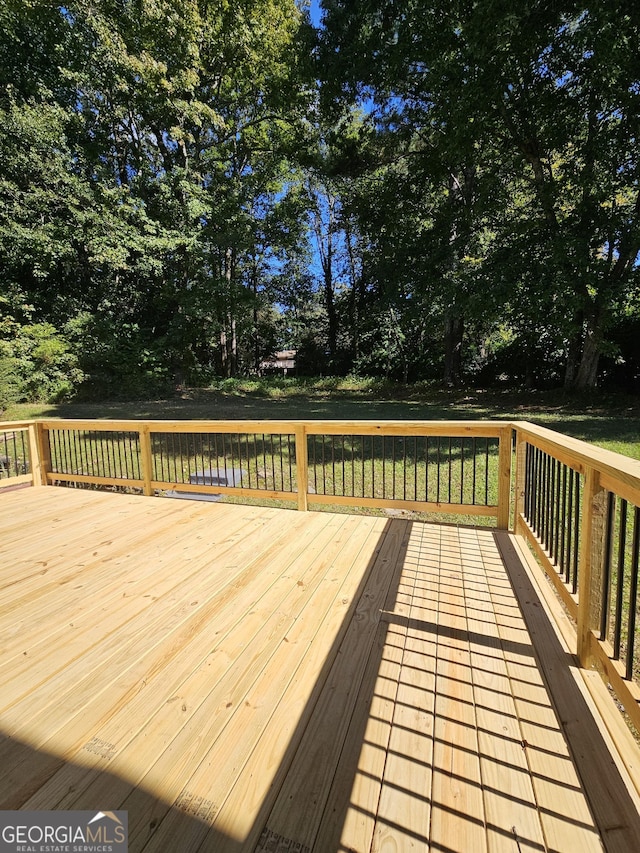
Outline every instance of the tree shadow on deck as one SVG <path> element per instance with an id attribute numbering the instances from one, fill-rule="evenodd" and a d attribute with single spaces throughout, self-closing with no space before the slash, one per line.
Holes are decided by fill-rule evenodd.
<path id="1" fill-rule="evenodd" d="M 257 851 L 312 851 L 320 853 L 390 849 L 419 849 L 455 853 L 488 849 L 553 850 L 563 853 L 600 849 L 600 835 L 607 850 L 637 851 L 640 818 L 589 708 L 568 671 L 575 661 L 559 648 L 551 666 L 561 670 L 561 677 L 547 684 L 562 693 L 553 710 L 541 682 L 529 677 L 527 671 L 539 673 L 540 661 L 528 634 L 510 635 L 510 622 L 521 614 L 501 562 L 499 572 L 505 585 L 490 590 L 504 633 L 498 637 L 485 613 L 487 601 L 482 568 L 478 569 L 462 554 L 465 575 L 449 568 L 442 579 L 444 545 L 437 560 L 430 560 L 429 524 L 407 523 L 392 571 L 386 599 L 368 647 L 344 638 L 305 730 L 295 736 L 285 762 L 287 773 L 268 816 Z M 577 780 L 568 751 L 557 748 L 558 718 L 568 734 L 582 783 Z M 435 618 L 415 618 L 411 612 L 429 613 L 428 590 L 440 586 Z M 523 588 L 519 578 L 510 582 L 532 604 L 532 590 Z M 599 830 L 595 830 L 582 791 L 586 792 Z M 400 521 L 388 523 L 386 533 L 399 530 Z M 461 587 L 466 587 L 464 604 L 455 598 Z M 510 541 L 497 536 L 504 553 Z M 571 737 L 574 728 L 580 729 L 580 742 Z M 507 553 L 511 574 L 518 571 Z M 485 533 L 496 554 L 492 533 Z M 588 756 L 576 753 L 577 743 Z"/>
<path id="2" fill-rule="evenodd" d="M 502 566 L 495 570 L 506 582 L 487 592 L 486 567 L 459 543 L 481 536 L 495 555 L 494 534 L 395 519 L 387 521 L 329 652 L 324 658 L 304 708 L 298 713 L 281 760 L 271 769 L 269 789 L 244 834 L 216 819 L 220 806 L 185 790 L 173 804 L 105 768 L 84 766 L 5 736 L 0 744 L 0 762 L 8 795 L 0 808 L 89 808 L 103 811 L 125 809 L 129 814 L 130 850 L 164 853 L 251 853 L 255 850 L 329 853 L 369 849 L 391 837 L 402 840 L 400 849 L 420 848 L 449 853 L 467 853 L 483 849 L 488 835 L 517 849 L 544 850 L 545 846 L 511 814 L 525 815 L 533 810 L 519 786 L 505 787 L 499 780 L 539 781 L 549 794 L 540 807 L 549 820 L 564 824 L 574 840 L 591 830 L 578 814 L 561 812 L 561 803 L 574 792 L 566 781 L 544 769 L 556 754 L 549 742 L 553 732 L 537 715 L 536 709 L 545 707 L 541 692 L 527 693 L 519 714 L 509 705 L 513 684 L 528 687 L 527 670 L 538 670 L 539 662 L 529 641 L 513 636 L 496 637 L 487 611 L 488 596 L 507 629 L 516 615 Z M 578 741 L 572 741 L 575 759 L 589 793 L 600 784 L 591 805 L 609 849 L 636 851 L 640 821 L 589 709 L 568 671 L 573 662 L 556 640 L 556 652 L 541 664 L 561 683 L 557 711 L 568 732 L 579 732 Z M 506 535 L 495 534 L 523 609 L 543 612 Z M 524 707 L 540 741 L 525 743 L 518 733 Z M 478 750 L 491 739 L 497 754 L 484 756 L 485 773 L 477 775 Z M 497 668 L 502 655 L 518 663 L 506 679 Z M 527 750 L 542 757 L 537 770 L 527 763 Z M 569 853 L 582 848 L 576 843 L 568 847 L 548 845 L 548 849 Z M 500 823 L 491 817 L 499 805 L 509 817 Z M 554 630 L 537 620 L 534 633 Z M 445 786 L 456 795 L 447 801 L 441 794 Z M 484 813 L 487 803 L 493 803 L 494 812 Z M 292 668 L 298 663 L 292 648 Z"/>
<path id="3" fill-rule="evenodd" d="M 135 786 L 125 778 L 94 766 L 74 762 L 42 749 L 36 748 L 0 732 L 0 753 L 3 770 L 3 791 L 11 790 L 0 799 L 0 810 L 40 811 L 79 810 L 103 812 L 121 810 L 128 811 L 128 836 L 130 853 L 143 850 L 164 822 L 179 819 L 180 836 L 157 848 L 164 853 L 184 853 L 188 850 L 198 850 L 203 839 L 207 837 L 212 852 L 221 849 L 242 853 L 246 849 L 242 843 L 212 828 L 209 823 L 208 804 L 202 800 L 182 798 L 181 807 L 165 801 L 151 790 Z M 78 799 L 78 792 L 92 785 L 99 793 Z M 32 847 L 26 845 L 15 848 L 40 850 L 40 844 Z M 68 850 L 86 849 L 69 845 Z M 67 851 L 67 847 L 62 845 L 55 850 Z M 24 825 L 30 825 L 25 814 Z"/>
<path id="4" fill-rule="evenodd" d="M 511 583 L 520 604 L 527 627 L 534 640 L 537 665 L 544 679 L 569 745 L 575 765 L 583 784 L 606 850 L 637 852 L 640 836 L 640 814 L 612 757 L 608 742 L 578 684 L 575 672 L 579 667 L 577 657 L 567 652 L 547 616 L 544 605 L 533 585 L 509 535 L 497 530 L 494 535 Z"/>

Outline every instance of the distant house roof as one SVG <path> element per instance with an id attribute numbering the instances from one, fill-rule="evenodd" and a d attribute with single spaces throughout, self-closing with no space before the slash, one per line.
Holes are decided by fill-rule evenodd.
<path id="1" fill-rule="evenodd" d="M 261 364 L 261 368 L 264 370 L 281 370 L 285 372 L 295 369 L 295 363 L 297 352 L 296 350 L 286 350 L 275 353 L 271 358 L 264 360 Z"/>

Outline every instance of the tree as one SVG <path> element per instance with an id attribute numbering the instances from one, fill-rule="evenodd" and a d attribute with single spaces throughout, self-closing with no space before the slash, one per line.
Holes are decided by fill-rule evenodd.
<path id="1" fill-rule="evenodd" d="M 450 174 L 492 175 L 497 178 L 468 234 L 477 233 L 479 220 L 499 228 L 494 243 L 505 245 L 525 217 L 531 223 L 525 253 L 536 256 L 543 266 L 542 285 L 533 296 L 546 315 L 558 321 L 553 333 L 563 336 L 566 349 L 566 383 L 575 388 L 595 383 L 599 353 L 606 347 L 606 333 L 635 288 L 640 234 L 638 216 L 640 212 L 637 147 L 640 86 L 638 55 L 638 12 L 627 4 L 591 0 L 578 8 L 573 1 L 551 5 L 541 2 L 506 7 L 503 3 L 411 2 L 400 6 L 388 0 L 373 7 L 337 0 L 326 0 L 323 38 L 326 100 L 370 98 L 378 124 L 405 146 L 408 133 L 424 136 L 429 150 L 458 165 Z M 457 220 L 451 235 L 452 245 L 465 239 Z M 506 189 L 510 216 L 503 213 Z M 509 270 L 518 276 L 517 262 Z"/>
<path id="2" fill-rule="evenodd" d="M 8 155 L 0 166 L 0 272 L 5 280 L 23 288 L 43 321 L 88 312 L 86 361 L 94 368 L 96 348 L 109 358 L 114 372 L 124 370 L 117 351 L 129 352 L 128 376 L 138 370 L 181 380 L 195 369 L 219 367 L 230 373 L 237 368 L 240 350 L 255 341 L 255 296 L 262 287 L 255 275 L 265 277 L 263 224 L 287 183 L 286 166 L 303 119 L 307 95 L 304 62 L 306 50 L 305 20 L 292 0 L 254 0 L 241 4 L 195 0 L 97 0 L 76 0 L 57 8 L 45 0 L 11 4 L 3 13 L 7 27 L 0 53 L 2 76 L 17 83 L 1 103 L 0 128 Z M 44 58 L 29 59 L 32 44 L 43 44 Z"/>

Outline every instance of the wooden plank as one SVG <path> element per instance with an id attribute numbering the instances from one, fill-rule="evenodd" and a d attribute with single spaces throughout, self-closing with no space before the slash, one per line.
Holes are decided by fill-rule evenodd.
<path id="1" fill-rule="evenodd" d="M 2 713 L 4 732 L 17 736 L 29 736 L 33 744 L 36 731 L 42 732 L 43 744 L 54 736 L 59 747 L 65 742 L 64 734 L 57 725 L 64 725 L 72 713 L 85 709 L 81 725 L 75 724 L 69 729 L 70 746 L 76 744 L 91 719 L 84 705 L 103 693 L 111 670 L 118 675 L 127 670 L 119 658 L 120 650 L 117 643 L 87 645 L 85 655 L 76 658 L 64 641 L 48 647 L 57 664 L 39 680 L 42 688 L 38 689 L 38 674 L 22 667 L 23 658 L 19 656 L 5 677 L 6 691 L 14 690 L 23 697 Z M 198 601 L 184 602 L 182 588 L 188 593 L 191 584 L 194 597 L 207 592 L 212 597 L 223 583 L 231 582 L 233 576 L 221 560 L 217 578 L 210 566 L 210 553 L 205 539 L 197 547 L 189 547 L 189 569 L 176 576 L 174 554 L 165 548 L 167 571 L 163 573 L 158 568 L 154 598 L 147 597 L 147 611 L 137 612 L 135 618 L 122 624 L 119 635 L 110 624 L 111 610 L 104 611 L 102 630 L 113 637 L 114 632 L 130 655 L 137 648 L 148 648 L 169 632 L 173 614 L 177 613 L 178 625 L 186 615 L 193 617 Z M 173 589 L 165 580 L 165 575 L 173 578 Z M 52 696 L 47 680 L 52 680 L 55 688 Z M 195 579 L 199 580 L 201 588 L 196 588 Z M 101 713 L 106 712 L 101 698 Z"/>
<path id="2" fill-rule="evenodd" d="M 351 706 L 347 729 L 337 765 L 332 761 L 325 774 L 335 767 L 334 782 L 324 799 L 322 819 L 318 826 L 312 849 L 318 851 L 339 849 L 359 851 L 369 850 L 374 836 L 377 811 L 398 688 L 398 682 L 406 632 L 407 615 L 410 602 L 404 568 L 411 543 L 411 524 L 408 539 L 403 535 L 396 568 L 384 599 L 379 599 L 377 606 L 382 606 L 382 622 L 370 626 L 367 654 L 361 654 L 362 678 Z M 393 622 L 396 612 L 401 624 Z"/>
<path id="3" fill-rule="evenodd" d="M 9 600 L 15 605 L 24 605 L 23 596 L 28 596 L 33 589 L 41 598 L 55 592 L 65 595 L 73 588 L 66 585 L 83 576 L 93 564 L 99 564 L 103 556 L 108 554 L 111 559 L 141 537 L 141 528 L 149 527 L 143 534 L 148 540 L 161 533 L 171 521 L 180 529 L 180 513 L 170 504 L 157 509 L 139 499 L 120 501 L 110 523 L 106 525 L 100 514 L 113 505 L 105 494 L 106 501 L 91 499 L 91 510 L 81 521 L 73 512 L 39 517 L 36 522 L 40 533 L 35 546 L 25 549 L 26 528 L 20 528 L 20 534 L 0 546 L 2 557 L 0 601 Z M 56 509 L 54 500 L 49 503 L 49 511 Z M 40 582 L 29 580 L 33 575 L 40 576 Z M 222 510 L 221 517 L 228 511 Z"/>
<path id="4" fill-rule="evenodd" d="M 417 535 L 410 542 L 405 561 L 405 573 L 413 572 L 413 585 L 397 693 L 387 755 L 378 805 L 372 847 L 373 851 L 402 850 L 428 851 L 431 808 L 436 665 L 436 649 L 434 641 L 437 620 L 439 568 L 438 564 L 439 536 L 437 528 L 423 524 L 414 524 Z"/>
<path id="5" fill-rule="evenodd" d="M 78 482 L 93 485 L 117 486 L 143 489 L 144 481 L 140 479 L 108 476 L 88 475 L 82 473 L 68 472 L 53 472 L 49 471 L 46 475 L 46 479 L 49 484 Z"/>
<path id="6" fill-rule="evenodd" d="M 624 663 L 613 658 L 613 646 L 607 641 L 601 641 L 595 632 L 591 632 L 590 642 L 591 646 L 591 655 L 609 682 L 619 702 L 621 702 L 632 724 L 640 732 L 640 684 L 636 681 L 626 679 L 626 667 Z"/>
<path id="7" fill-rule="evenodd" d="M 56 490 L 57 494 L 52 498 L 48 490 L 34 489 L 26 489 L 19 491 L 0 495 L 0 505 L 4 511 L 0 515 L 0 529 L 1 533 L 0 548 L 3 555 L 8 551 L 11 544 L 23 540 L 25 532 L 29 532 L 30 552 L 35 545 L 45 550 L 49 540 L 41 535 L 33 537 L 34 530 L 41 534 L 40 527 L 44 524 L 49 524 L 53 521 L 57 524 L 65 523 L 72 527 L 78 520 L 72 518 L 72 512 L 77 507 L 86 506 L 89 499 L 81 493 L 85 490 Z M 3 568 L 11 568 L 10 563 L 3 559 Z"/>
<path id="8" fill-rule="evenodd" d="M 509 422 L 493 421 L 437 420 L 429 421 L 366 421 L 332 420 L 327 421 L 316 420 L 307 422 L 306 428 L 309 435 L 335 434 L 340 435 L 373 435 L 420 436 L 485 437 L 498 438 L 502 428 L 510 427 Z"/>
<path id="9" fill-rule="evenodd" d="M 118 665 L 94 670 L 99 679 L 87 677 L 79 684 L 71 702 L 64 700 L 57 731 L 54 719 L 46 727 L 57 746 L 65 745 L 71 756 L 76 749 L 84 763 L 108 762 L 109 768 L 117 768 L 121 759 L 129 766 L 133 749 L 140 778 L 148 769 L 136 744 L 137 739 L 150 754 L 147 765 L 152 766 L 162 749 L 161 742 L 147 737 L 146 723 L 158 710 L 173 712 L 172 694 L 195 677 L 196 699 L 189 701 L 188 712 L 178 713 L 183 722 L 199 707 L 198 693 L 206 696 L 216 684 L 215 667 L 223 674 L 235 665 L 242 649 L 252 656 L 250 625 L 264 626 L 266 614 L 255 606 L 273 583 L 288 567 L 293 556 L 304 552 L 320 529 L 327 528 L 330 518 L 318 518 L 315 525 L 308 525 L 310 536 L 295 523 L 285 531 L 276 511 L 269 510 L 273 522 L 280 527 L 280 536 L 270 537 L 268 528 L 263 531 L 269 545 L 261 554 L 255 538 L 249 536 L 235 554 L 217 564 L 217 571 L 229 580 L 222 592 L 212 592 L 205 602 L 203 630 L 210 623 L 217 627 L 213 637 L 205 630 L 185 643 L 180 634 L 182 623 L 191 632 L 194 626 L 193 606 L 188 607 L 189 624 L 184 623 L 182 607 L 176 611 L 177 620 L 160 619 L 157 631 L 154 624 L 147 625 L 147 635 L 141 633 L 121 646 L 132 664 L 123 671 Z M 51 787 L 67 797 L 64 807 L 70 807 L 68 798 L 100 795 L 99 785 L 106 781 L 100 772 L 93 784 L 82 787 L 77 784 L 77 769 L 73 765 L 53 779 Z M 237 652 L 224 646 L 230 631 L 239 627 Z M 115 739 L 114 726 L 120 719 L 132 731 Z M 165 725 L 164 739 L 170 740 L 178 734 L 175 726 Z M 111 745 L 107 754 L 93 749 L 95 741 Z M 264 571 L 264 561 L 278 556 L 270 571 Z M 186 752 L 178 762 L 173 756 L 173 770 L 189 757 Z M 187 601 L 198 591 L 186 584 Z M 204 717 L 199 723 L 200 732 L 206 730 Z M 304 533 L 288 541 L 292 532 Z M 145 645 L 148 634 L 154 639 Z M 105 692 L 111 700 L 105 705 Z M 212 639 L 223 647 L 212 646 Z M 210 572 L 205 568 L 205 583 Z M 110 720 L 115 712 L 119 719 Z M 132 766 L 126 769 L 131 776 Z"/>
<path id="10" fill-rule="evenodd" d="M 123 620 L 112 634 L 96 625 L 95 643 L 64 668 L 26 696 L 21 710 L 24 740 L 5 747 L 2 783 L 10 796 L 16 781 L 22 785 L 18 805 L 31 808 L 101 807 L 107 797 L 131 809 L 134 849 L 140 849 L 155 826 L 149 849 L 252 850 L 269 815 L 288 820 L 287 805 L 297 813 L 288 826 L 304 825 L 304 808 L 283 795 L 306 783 L 302 748 L 312 727 L 331 751 L 331 724 L 317 715 L 323 705 L 331 709 L 330 684 L 338 691 L 340 667 L 366 667 L 349 659 L 351 622 L 343 624 L 358 597 L 370 532 L 382 530 L 385 520 L 264 510 L 264 530 L 278 531 L 279 543 L 265 556 L 263 530 L 252 531 L 253 508 L 225 507 L 224 514 L 247 513 L 229 548 L 224 582 L 211 584 L 204 539 L 187 548 L 188 537 L 165 531 L 156 551 L 132 548 L 131 559 L 147 564 L 159 559 L 195 560 L 183 582 L 170 587 L 165 567 L 157 575 L 167 591 L 153 605 Z M 526 762 L 549 850 L 602 849 L 579 779 L 541 677 L 491 531 L 467 531 L 413 524 L 422 533 L 408 544 L 392 607 L 384 608 L 383 621 L 358 626 L 377 638 L 364 679 L 381 715 L 376 719 L 352 697 L 334 697 L 359 737 L 343 739 L 342 756 L 331 755 L 307 791 L 320 793 L 311 808 L 312 834 L 317 853 L 339 848 L 322 845 L 339 830 L 365 850 L 425 848 L 426 824 L 443 831 L 431 838 L 432 849 L 476 849 L 474 811 L 459 817 L 461 796 L 454 750 L 475 739 L 487 849 L 541 849 L 519 815 L 515 835 L 509 836 L 510 815 L 527 812 L 529 800 L 522 794 L 522 757 Z M 220 533 L 222 506 L 171 502 L 194 536 L 207 537 L 206 515 L 216 516 Z M 165 502 L 71 490 L 68 511 L 90 513 L 93 497 L 106 517 L 107 503 L 124 500 L 153 507 Z M 605 814 L 603 833 L 609 850 L 630 850 L 631 825 L 617 822 L 626 805 Z M 268 822 L 264 840 L 302 850 L 302 838 Z M 586 772 L 585 783 L 600 796 L 615 774 Z M 512 689 L 522 741 L 514 733 L 503 667 Z M 570 730 L 585 727 L 579 711 L 562 712 Z M 566 654 L 543 654 L 551 670 L 566 667 Z M 33 612 L 53 614 L 34 584 Z M 473 717 L 463 731 L 469 707 L 456 708 L 455 697 L 465 699 L 470 688 Z M 279 555 L 295 548 L 299 556 L 283 568 Z M 40 519 L 47 519 L 46 500 L 32 503 Z M 303 537 L 307 521 L 313 526 L 315 545 Z M 315 598 L 306 581 L 318 571 Z M 15 522 L 31 503 L 18 493 L 21 504 Z M 86 577 L 106 578 L 101 568 L 93 567 Z M 110 521 L 111 530 L 126 530 L 117 516 Z M 335 768 L 335 789 L 328 791 L 330 768 Z M 434 579 L 439 561 L 443 564 L 439 589 Z M 81 525 L 87 536 L 92 527 L 88 514 Z M 454 682 L 467 671 L 468 686 Z M 336 729 L 346 724 L 335 710 Z M 488 579 L 482 580 L 477 549 Z M 193 527 L 195 506 L 203 515 Z M 322 688 L 327 672 L 337 677 Z M 45 534 L 35 547 L 46 548 Z M 429 754 L 435 728 L 436 748 Z M 438 630 L 439 648 L 431 641 Z"/>
<path id="11" fill-rule="evenodd" d="M 487 850 L 509 853 L 515 849 L 536 851 L 545 850 L 545 840 L 523 742 L 523 738 L 495 613 L 493 599 L 477 531 L 469 529 L 459 531 L 468 629 L 470 637 L 471 670 L 480 755 L 480 765 L 487 832 Z M 501 601 L 506 591 L 504 587 L 497 590 Z"/>
<path id="12" fill-rule="evenodd" d="M 335 654 L 335 646 L 362 579 L 363 566 L 356 563 L 349 570 L 339 557 L 347 546 L 359 550 L 369 533 L 359 520 L 346 520 L 342 528 L 353 530 L 349 537 L 333 537 L 329 545 L 318 542 L 317 553 L 302 557 L 301 561 L 331 574 L 307 593 L 301 590 L 304 606 L 275 647 L 267 665 L 258 674 L 247 692 L 234 697 L 231 707 L 217 708 L 215 718 L 209 725 L 205 741 L 199 741 L 197 766 L 186 778 L 173 776 L 175 756 L 165 755 L 161 764 L 153 770 L 154 787 L 169 801 L 175 799 L 179 810 L 185 800 L 194 796 L 212 802 L 212 810 L 208 818 L 221 833 L 232 826 L 234 838 L 243 838 L 254 826 L 255 810 L 260 808 L 291 740 L 299 730 L 299 720 L 310 708 L 318 674 L 327 663 L 327 654 Z M 183 834 L 184 815 L 174 811 L 160 824 L 149 845 L 149 851 L 173 849 Z M 179 756 L 193 754 L 193 733 L 201 734 L 201 727 L 180 733 Z M 200 840 L 196 838 L 179 847 L 184 851 L 197 849 Z M 136 813 L 135 795 L 125 806 Z M 138 827 L 143 832 L 147 829 L 143 820 Z M 217 842 L 216 853 L 226 849 Z M 370 518 L 372 528 L 380 523 Z M 256 747 L 262 754 L 255 756 Z"/>
<path id="13" fill-rule="evenodd" d="M 616 704 L 611 701 L 611 696 L 603 679 L 610 679 L 612 687 L 623 679 L 622 666 L 609 658 L 613 651 L 609 643 L 602 643 L 592 633 L 593 655 L 598 658 L 603 672 L 581 669 L 579 673 L 612 739 L 611 756 L 625 767 L 629 776 L 630 784 L 640 796 L 640 746 L 635 740 Z M 544 600 L 545 607 L 552 617 L 553 625 L 562 637 L 567 649 L 576 648 L 576 631 L 574 622 L 570 620 L 549 585 L 538 581 L 537 574 L 538 568 L 534 563 L 525 542 L 516 537 L 515 542 L 519 554 L 522 560 L 529 568 L 529 574 L 536 582 L 536 590 Z M 634 690 L 635 695 L 629 697 L 631 705 L 638 702 L 640 690 L 634 683 L 622 682 Z M 617 679 L 610 669 L 614 664 L 619 671 Z"/>
<path id="14" fill-rule="evenodd" d="M 309 847 L 314 844 L 334 779 L 336 766 L 348 740 L 348 732 L 355 705 L 361 695 L 361 687 L 373 637 L 377 631 L 378 611 L 384 607 L 389 590 L 398 586 L 397 577 L 409 530 L 409 523 L 401 520 L 389 521 L 367 583 L 367 597 L 363 596 L 345 637 L 291 766 L 266 823 L 267 831 Z M 345 779 L 342 772 L 338 778 Z"/>
<path id="15" fill-rule="evenodd" d="M 524 514 L 525 499 L 526 479 L 527 474 L 526 467 L 527 444 L 521 432 L 516 432 L 515 464 L 514 501 L 514 519 L 513 530 L 515 534 L 520 534 L 520 530 L 521 520 Z"/>
<path id="16" fill-rule="evenodd" d="M 33 478 L 31 474 L 24 474 L 22 475 L 17 475 L 4 478 L 0 478 L 0 489 L 2 489 L 13 486 L 25 484 L 32 484 Z M 36 483 L 36 485 L 41 485 L 41 483 Z"/>
<path id="17" fill-rule="evenodd" d="M 478 742 L 472 682 L 472 672 L 460 561 L 460 547 L 453 528 L 443 528 L 440 549 L 441 572 L 439 596 L 436 677 L 436 690 L 431 825 L 430 841 L 435 849 L 472 850 L 476 853 L 487 850 Z"/>
<path id="18" fill-rule="evenodd" d="M 413 435 L 435 435 L 498 437 L 502 428 L 510 426 L 508 421 L 476 421 L 462 420 L 414 421 L 330 420 L 315 420 L 311 421 L 297 420 L 192 420 L 184 421 L 162 420 L 129 420 L 43 419 L 37 421 L 45 430 L 65 429 L 138 432 L 143 422 L 147 425 L 151 433 L 159 432 L 208 433 L 294 434 L 297 426 L 305 426 L 308 434 Z"/>
<path id="19" fill-rule="evenodd" d="M 3 432 L 15 430 L 24 430 L 29 428 L 34 422 L 30 420 L 23 420 L 21 421 L 0 421 L 0 432 Z"/>
<path id="20" fill-rule="evenodd" d="M 309 504 L 320 504 L 342 506 L 357 506 L 375 508 L 390 508 L 405 509 L 423 512 L 441 512 L 474 516 L 491 517 L 497 517 L 498 511 L 497 506 L 489 506 L 465 504 L 449 504 L 442 502 L 405 501 L 405 500 L 355 497 L 335 495 L 307 494 L 307 500 Z"/>
<path id="21" fill-rule="evenodd" d="M 284 534 L 281 540 L 270 545 L 273 562 L 269 560 L 265 571 L 264 554 L 256 554 L 256 541 L 250 542 L 245 555 L 246 566 L 241 585 L 232 577 L 222 596 L 217 597 L 218 614 L 214 616 L 216 646 L 212 649 L 212 639 L 206 631 L 189 643 L 185 655 L 179 649 L 172 674 L 161 660 L 161 678 L 155 680 L 153 689 L 140 695 L 125 683 L 125 691 L 117 706 L 118 716 L 112 722 L 98 702 L 83 709 L 78 719 L 84 724 L 87 717 L 101 713 L 105 722 L 98 732 L 100 742 L 113 743 L 111 754 L 93 759 L 94 764 L 108 759 L 110 768 L 117 769 L 122 764 L 121 771 L 128 780 L 144 778 L 165 748 L 170 750 L 163 785 L 178 773 L 178 791 L 182 774 L 197 754 L 186 749 L 180 753 L 170 742 L 196 713 L 200 716 L 191 723 L 206 744 L 206 732 L 218 715 L 208 707 L 202 708 L 203 698 L 218 690 L 218 698 L 213 701 L 214 708 L 226 708 L 225 691 L 230 690 L 224 679 L 243 677 L 242 655 L 251 661 L 255 656 L 249 627 L 258 632 L 272 627 L 265 611 L 258 605 L 264 594 L 286 570 L 293 555 L 302 553 L 313 542 L 306 535 L 294 537 L 295 544 L 287 542 Z M 87 798 L 114 795 L 113 781 L 96 770 L 86 785 L 78 785 L 71 769 L 71 781 L 65 782 L 65 769 L 52 782 L 52 787 L 61 782 L 67 808 L 78 796 Z M 327 527 L 327 537 L 331 536 L 330 516 L 306 525 L 313 533 Z M 151 737 L 146 721 L 156 718 L 163 726 L 160 738 Z M 122 800 L 131 792 L 132 783 L 122 783 Z M 115 743 L 108 739 L 114 737 L 114 725 L 121 727 Z M 274 586 L 275 602 L 281 598 L 283 592 Z M 266 654 L 259 637 L 255 636 L 256 647 Z M 143 672 L 145 688 L 149 683 L 149 672 Z M 180 700 L 172 701 L 173 691 L 179 691 Z M 154 704 L 153 695 L 157 688 L 160 696 Z M 102 795 L 100 786 L 106 784 L 109 788 Z M 285 586 L 288 591 L 292 583 L 285 578 Z M 121 695 L 115 683 L 110 689 Z M 288 532 L 297 530 L 299 525 L 293 524 Z M 93 736 L 86 747 L 92 751 Z M 150 669 L 158 673 L 157 665 Z"/>
<path id="22" fill-rule="evenodd" d="M 563 850 L 581 849 L 590 850 L 601 850 L 599 838 L 563 733 L 539 669 L 533 646 L 519 608 L 511 593 L 511 586 L 503 569 L 488 573 L 497 613 L 500 634 L 522 732 L 522 744 L 532 776 L 532 780 L 546 839 L 550 849 Z M 521 599 L 524 604 L 531 599 L 525 594 Z M 494 551 L 495 547 L 492 542 L 489 550 Z"/>
<path id="23" fill-rule="evenodd" d="M 28 669 L 31 682 L 42 654 L 50 656 L 57 653 L 58 646 L 70 632 L 68 623 L 60 618 L 60 613 L 73 607 L 73 625 L 76 635 L 85 623 L 92 627 L 96 613 L 109 612 L 113 628 L 117 625 L 118 608 L 141 591 L 147 596 L 149 579 L 153 579 L 154 597 L 148 597 L 148 604 L 160 595 L 160 568 L 164 562 L 170 575 L 172 557 L 191 541 L 194 530 L 178 526 L 185 518 L 193 525 L 210 515 L 203 507 L 199 510 L 195 507 L 187 515 L 172 513 L 167 516 L 174 522 L 176 532 L 169 542 L 159 546 L 156 539 L 167 525 L 163 514 L 142 526 L 137 518 L 136 528 L 125 535 L 106 540 L 102 547 L 98 546 L 84 562 L 71 563 L 72 571 L 63 564 L 44 584 L 39 573 L 28 582 L 5 591 L 14 595 L 15 622 L 8 616 L 2 647 L 2 660 L 0 667 L 9 667 L 17 677 L 16 656 Z M 219 556 L 231 550 L 237 545 L 237 538 L 249 524 L 238 514 L 222 514 L 211 519 L 215 524 L 208 525 L 208 539 L 198 541 L 190 551 L 191 560 L 210 557 L 211 548 L 216 548 Z M 139 573 L 132 580 L 130 554 L 132 546 L 145 549 L 148 569 Z M 25 643 L 24 630 L 29 624 L 34 626 L 29 633 L 29 640 Z M 91 594 L 94 589 L 100 590 L 100 595 Z M 6 693 L 2 701 L 9 701 Z"/>
<path id="24" fill-rule="evenodd" d="M 640 486 L 623 482 L 617 477 L 603 471 L 600 475 L 600 483 L 603 488 L 616 494 L 621 498 L 636 506 L 640 506 Z"/>
<path id="25" fill-rule="evenodd" d="M 35 426 L 37 439 L 37 455 L 40 479 L 42 485 L 47 485 L 47 476 L 52 467 L 50 443 L 48 434 L 40 423 L 36 422 Z"/>
<path id="26" fill-rule="evenodd" d="M 630 814 L 619 785 L 619 776 L 608 754 L 602 750 L 598 726 L 576 689 L 577 670 L 575 660 L 554 629 L 513 539 L 506 534 L 496 532 L 495 537 L 512 585 L 520 603 L 528 631 L 534 639 L 535 647 L 527 651 L 526 630 L 501 624 L 501 637 L 506 644 L 509 667 L 542 821 L 548 845 L 559 850 L 601 850 L 600 832 L 607 849 L 636 850 L 640 829 L 633 829 L 640 819 L 635 809 Z M 597 795 L 588 803 L 585 792 L 590 790 Z M 549 692 L 553 697 L 553 708 L 549 704 Z M 573 744 L 570 750 L 565 735 Z M 558 722 L 558 716 L 563 722 L 563 729 Z M 636 839 L 629 847 L 631 836 Z M 518 642 L 523 650 L 518 654 Z"/>
<path id="27" fill-rule="evenodd" d="M 259 499 L 271 499 L 284 500 L 294 502 L 297 498 L 296 493 L 289 491 L 283 491 L 264 489 L 258 489 L 229 486 L 212 486 L 195 484 L 175 483 L 168 481 L 152 481 L 151 488 L 155 490 L 167 490 L 198 494 L 223 494 L 235 497 L 249 497 Z"/>

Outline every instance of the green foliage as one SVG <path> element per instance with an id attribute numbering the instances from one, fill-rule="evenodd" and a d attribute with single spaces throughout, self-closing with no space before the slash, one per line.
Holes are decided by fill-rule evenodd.
<path id="1" fill-rule="evenodd" d="M 0 415 L 9 406 L 24 400 L 24 394 L 22 384 L 16 370 L 16 365 L 14 359 L 0 353 Z"/>
<path id="2" fill-rule="evenodd" d="M 34 323 L 27 325 L 19 326 L 11 338 L 0 341 L 0 358 L 7 383 L 8 394 L 2 402 L 10 402 L 18 399 L 22 401 L 43 401 L 58 402 L 70 396 L 84 377 L 78 366 L 77 357 L 72 351 L 68 341 L 49 323 Z"/>
<path id="3" fill-rule="evenodd" d="M 0 13 L 0 138 L 0 298 L 10 302 L 1 338 L 22 343 L 8 358 L 20 364 L 12 394 L 68 394 L 85 373 L 84 394 L 139 396 L 259 370 L 261 361 L 278 348 L 296 348 L 300 372 L 363 373 L 400 380 L 443 378 L 450 385 L 478 376 L 591 387 L 598 375 L 638 382 L 639 354 L 629 330 L 637 322 L 640 243 L 637 140 L 640 135 L 639 19 L 627 4 L 590 0 L 579 9 L 570 3 L 464 3 L 459 0 L 380 0 L 379 4 L 324 0 L 324 28 L 315 34 L 297 0 L 144 0 L 72 0 L 61 7 L 46 0 L 4 0 Z M 501 328 L 508 330 L 509 344 L 486 346 Z"/>
<path id="4" fill-rule="evenodd" d="M 533 329 L 542 327 L 555 352 L 557 340 L 564 351 L 566 384 L 581 387 L 595 383 L 599 355 L 607 351 L 607 337 L 637 289 L 640 244 L 637 145 L 639 127 L 640 69 L 636 56 L 640 22 L 627 6 L 595 0 L 583 7 L 537 2 L 507 8 L 502 2 L 478 4 L 433 0 L 399 5 L 389 0 L 373 6 L 338 0 L 326 0 L 321 62 L 325 102 L 333 115 L 349 100 L 367 95 L 374 101 L 371 123 L 393 161 L 380 175 L 383 194 L 401 201 L 385 206 L 370 233 L 375 262 L 374 278 L 381 278 L 385 265 L 407 270 L 413 287 L 424 268 L 436 297 L 451 312 L 485 322 L 500 313 L 511 315 L 525 342 Z M 416 250 L 421 230 L 428 245 L 422 264 Z"/>

